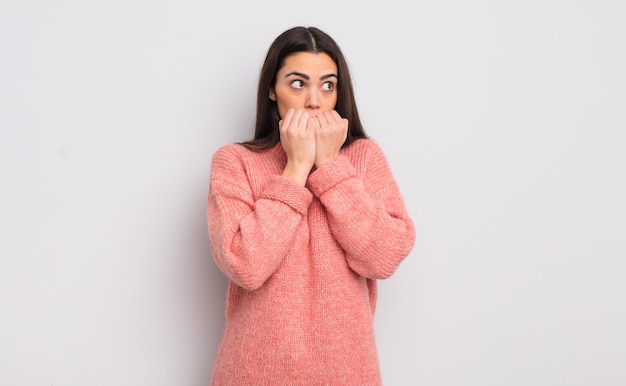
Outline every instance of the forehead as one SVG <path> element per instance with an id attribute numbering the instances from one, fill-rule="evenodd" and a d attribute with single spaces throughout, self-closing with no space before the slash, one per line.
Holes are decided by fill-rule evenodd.
<path id="1" fill-rule="evenodd" d="M 314 74 L 320 73 L 327 74 L 332 73 L 337 74 L 337 65 L 327 53 L 321 53 L 300 52 L 289 55 L 285 58 L 283 66 L 277 73 L 289 73 L 294 71 L 309 74 L 309 73 Z"/>

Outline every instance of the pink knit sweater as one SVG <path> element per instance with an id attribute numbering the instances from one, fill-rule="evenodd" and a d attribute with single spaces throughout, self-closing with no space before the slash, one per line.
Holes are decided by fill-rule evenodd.
<path id="1" fill-rule="evenodd" d="M 213 157 L 208 203 L 208 218 L 211 249 L 216 263 L 230 281 L 227 297 L 225 331 L 213 372 L 212 385 L 244 386 L 249 385 L 380 385 L 381 381 L 373 329 L 373 317 L 376 300 L 376 280 L 390 276 L 414 246 L 415 231 L 388 165 L 378 146 L 372 140 L 358 140 L 342 150 L 338 158 L 311 172 L 305 188 L 280 175 L 286 164 L 286 156 L 280 143 L 265 153 L 255 153 L 239 145 L 228 145 L 218 150 Z"/>

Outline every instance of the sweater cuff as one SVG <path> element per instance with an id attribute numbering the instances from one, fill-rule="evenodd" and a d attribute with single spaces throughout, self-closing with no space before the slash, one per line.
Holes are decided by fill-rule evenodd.
<path id="1" fill-rule="evenodd" d="M 262 193 L 260 198 L 272 200 L 281 202 L 289 206 L 303 216 L 307 214 L 313 197 L 311 192 L 304 187 L 299 185 L 294 181 L 288 178 L 279 175 L 271 177 Z"/>
<path id="2" fill-rule="evenodd" d="M 315 196 L 320 197 L 327 191 L 343 181 L 352 178 L 356 176 L 356 170 L 346 156 L 340 155 L 332 161 L 326 163 L 310 174 L 306 186 L 312 191 Z"/>

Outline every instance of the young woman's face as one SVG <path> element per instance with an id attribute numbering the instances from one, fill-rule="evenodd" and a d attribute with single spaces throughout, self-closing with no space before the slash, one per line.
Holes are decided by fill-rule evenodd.
<path id="1" fill-rule="evenodd" d="M 270 90 L 269 98 L 277 103 L 279 115 L 282 119 L 290 108 L 306 110 L 310 116 L 315 116 L 320 113 L 334 110 L 337 100 L 337 91 L 338 71 L 335 63 L 330 56 L 325 53 L 298 52 L 285 58 L 284 66 L 277 73 L 275 86 Z"/>

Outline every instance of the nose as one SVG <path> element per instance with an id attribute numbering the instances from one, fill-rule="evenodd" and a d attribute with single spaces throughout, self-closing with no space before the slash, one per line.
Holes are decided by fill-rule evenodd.
<path id="1" fill-rule="evenodd" d="M 305 108 L 307 109 L 314 110 L 319 109 L 320 105 L 320 98 L 319 91 L 312 88 L 308 90 L 307 95 L 305 102 Z"/>

